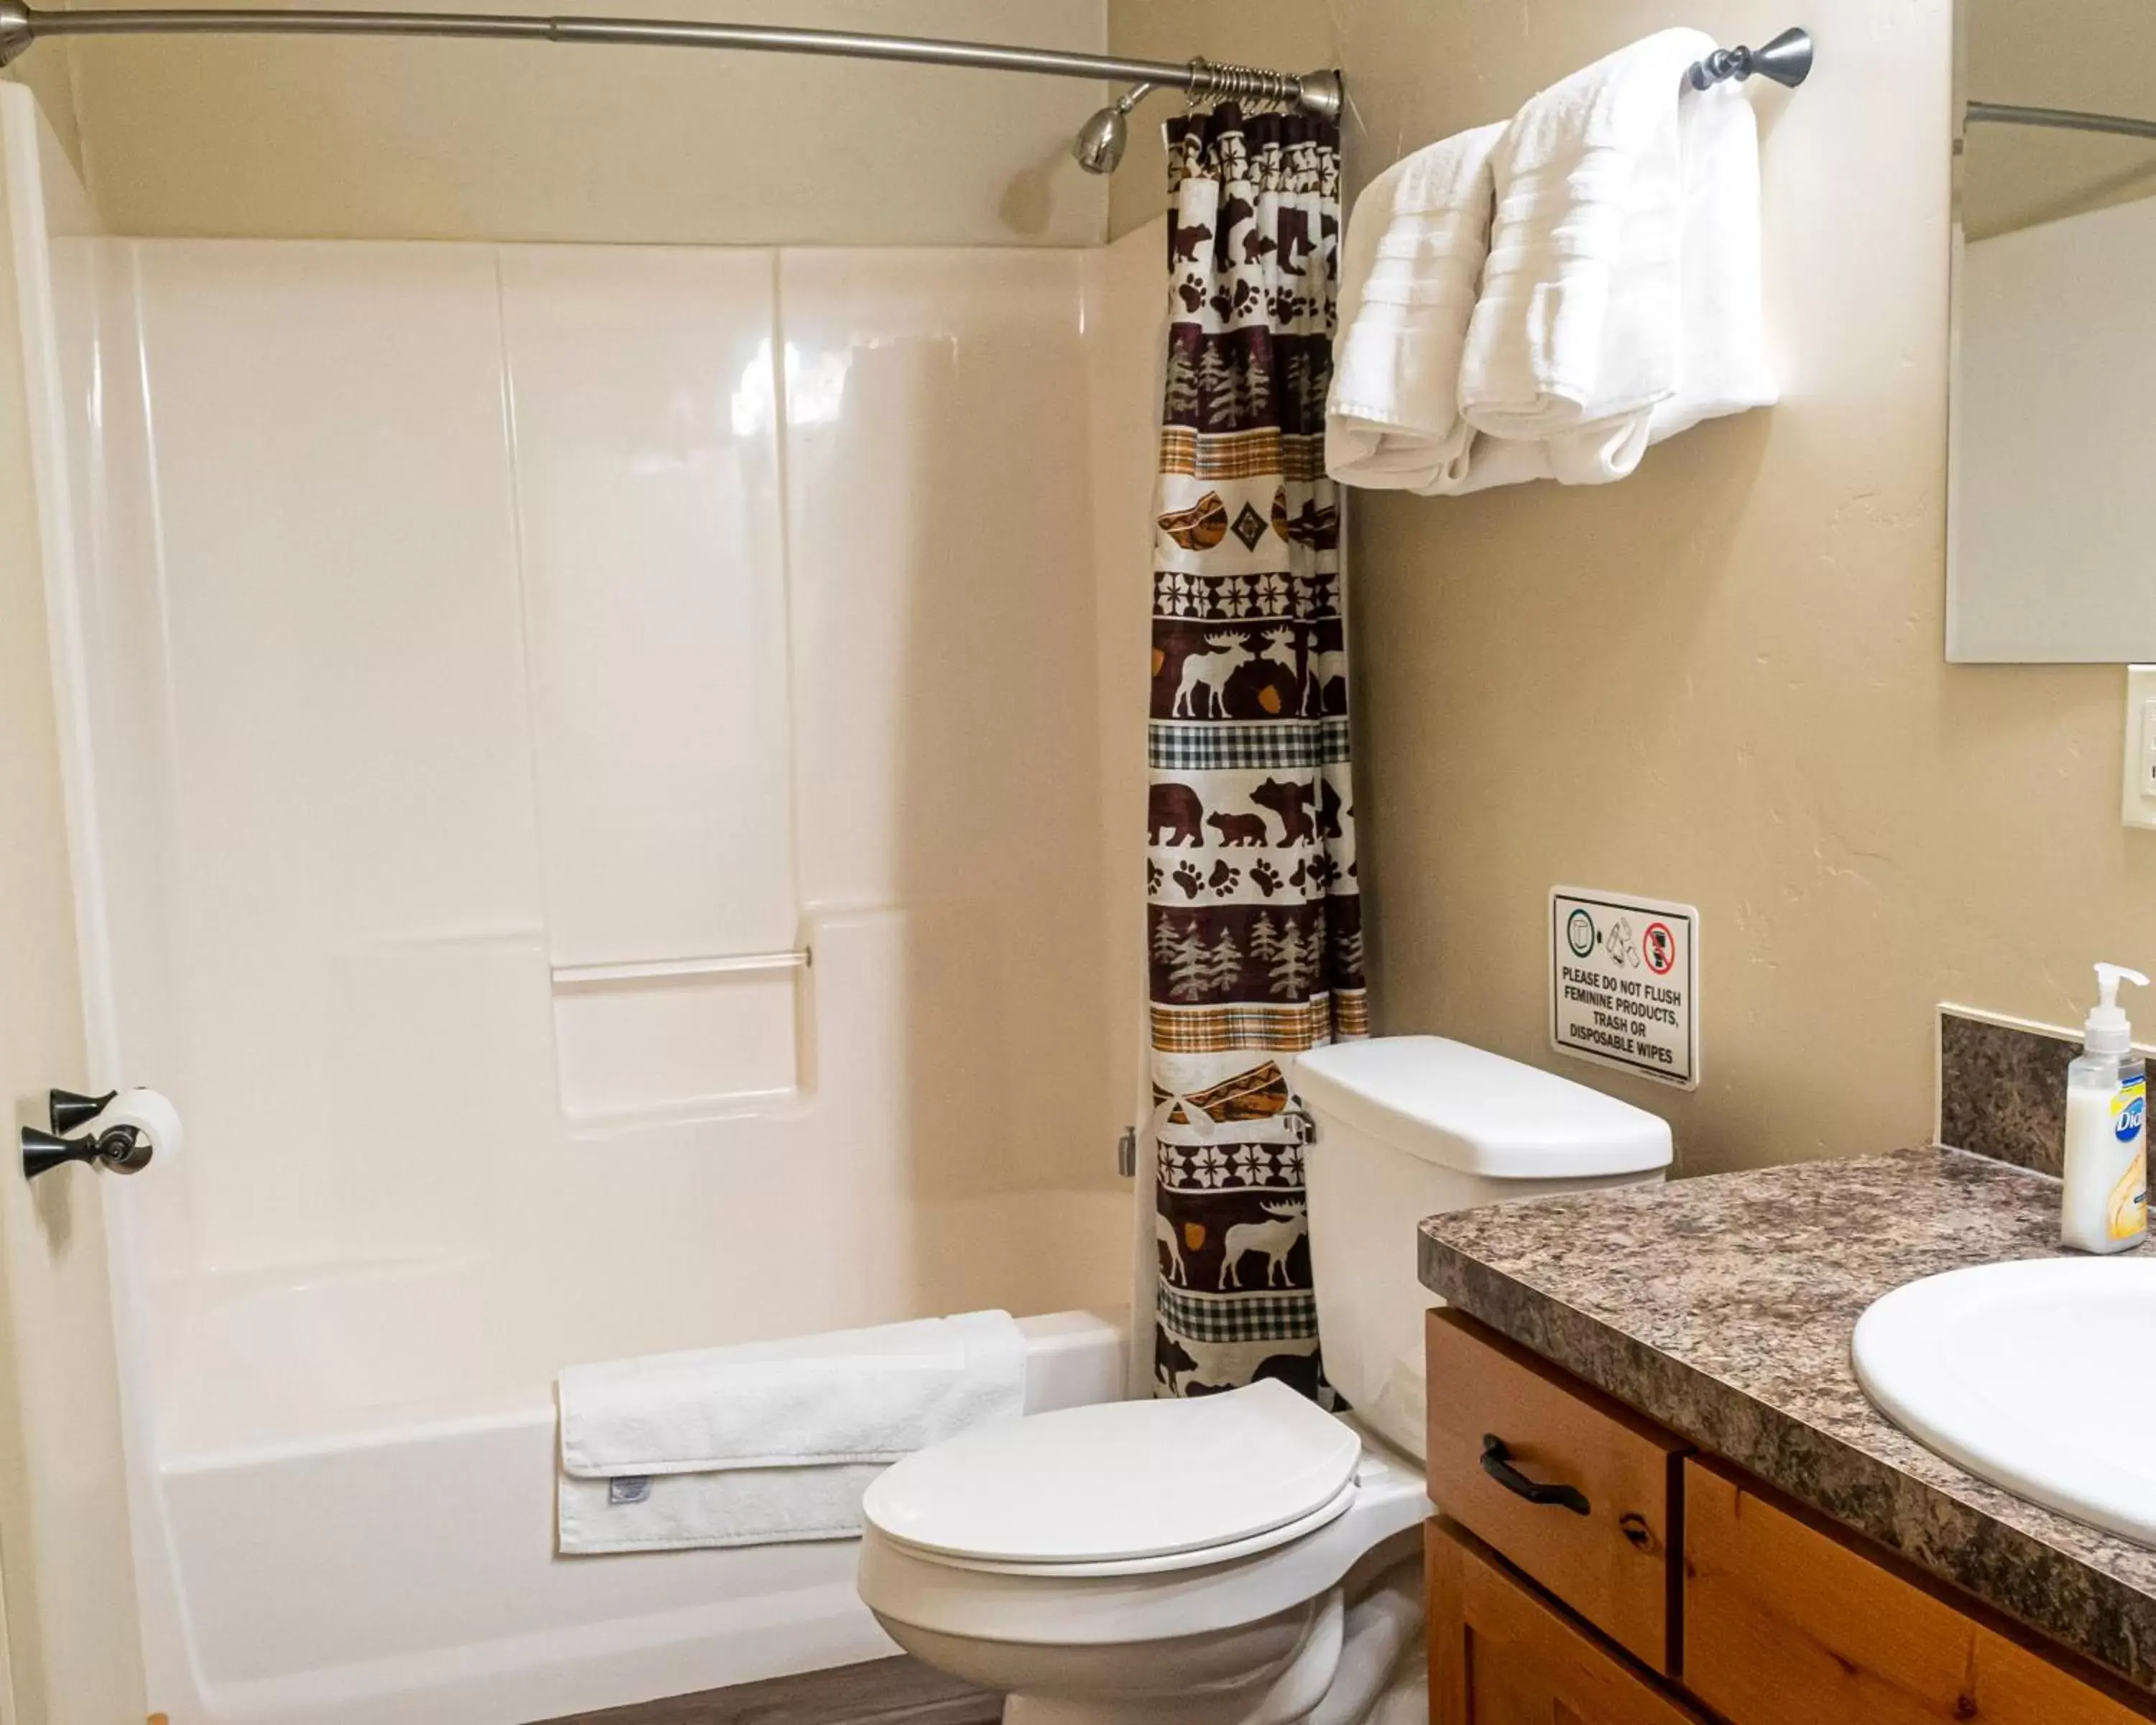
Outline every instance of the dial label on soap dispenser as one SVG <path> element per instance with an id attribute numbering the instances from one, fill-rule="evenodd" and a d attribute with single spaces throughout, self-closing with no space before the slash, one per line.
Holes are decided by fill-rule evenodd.
<path id="1" fill-rule="evenodd" d="M 1550 917 L 1552 1046 L 1560 1052 L 1688 1089 L 1697 1087 L 1699 1076 L 1697 1001 L 1698 913 L 1691 906 L 1560 886 L 1552 892 Z"/>
<path id="2" fill-rule="evenodd" d="M 2122 1143 L 2130 1144 L 2140 1135 L 2144 1127 L 2146 1111 L 2145 1080 L 2137 1080 L 2123 1086 L 2113 1101 L 2112 1112 L 2114 1137 Z"/>

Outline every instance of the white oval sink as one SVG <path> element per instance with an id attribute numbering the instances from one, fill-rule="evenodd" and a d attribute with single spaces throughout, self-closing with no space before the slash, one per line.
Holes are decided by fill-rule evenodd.
<path id="1" fill-rule="evenodd" d="M 1949 1272 L 1902 1286 L 1874 1303 L 1858 1321 L 1852 1345 L 1856 1369 L 1865 1392 L 1897 1426 L 1967 1470 L 2014 1493 L 2140 1543 L 2156 1546 L 2156 1378 L 2147 1358 L 2156 1326 L 2156 1260 L 2068 1258 L 2002 1263 Z"/>

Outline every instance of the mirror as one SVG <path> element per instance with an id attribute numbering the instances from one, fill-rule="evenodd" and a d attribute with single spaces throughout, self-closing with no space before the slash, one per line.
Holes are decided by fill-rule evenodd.
<path id="1" fill-rule="evenodd" d="M 2148 0 L 1958 0 L 1948 658 L 1956 662 L 2156 662 L 2156 6 Z"/>

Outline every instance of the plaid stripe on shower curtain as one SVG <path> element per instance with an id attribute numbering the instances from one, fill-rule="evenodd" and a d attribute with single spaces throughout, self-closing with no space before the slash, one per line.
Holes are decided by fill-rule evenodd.
<path id="1" fill-rule="evenodd" d="M 1322 463 L 1338 237 L 1338 133 L 1331 124 L 1224 106 L 1169 123 L 1171 320 L 1157 506 L 1149 748 L 1148 927 L 1159 1271 L 1154 1377 L 1158 1394 L 1190 1396 L 1273 1376 L 1325 1401 L 1306 1220 L 1301 1137 L 1287 1081 L 1293 1055 L 1333 1038 L 1368 1034 L 1354 854 L 1337 497 Z"/>

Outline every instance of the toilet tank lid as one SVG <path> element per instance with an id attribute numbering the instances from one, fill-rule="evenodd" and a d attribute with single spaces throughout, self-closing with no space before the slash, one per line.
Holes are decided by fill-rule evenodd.
<path id="1" fill-rule="evenodd" d="M 1460 1172 L 1493 1178 L 1571 1179 L 1648 1172 L 1666 1167 L 1672 1158 L 1669 1125 L 1657 1116 L 1553 1074 L 1456 1041 L 1434 1036 L 1399 1036 L 1334 1044 L 1297 1056 L 1295 1086 L 1321 1125 L 1317 1154 L 1324 1154 L 1322 1127 L 1327 1116 L 1414 1156 Z"/>

